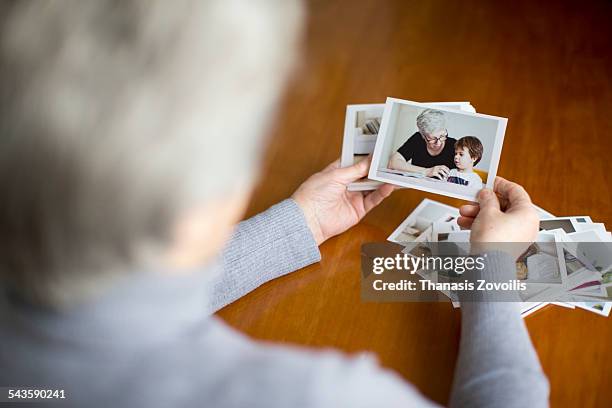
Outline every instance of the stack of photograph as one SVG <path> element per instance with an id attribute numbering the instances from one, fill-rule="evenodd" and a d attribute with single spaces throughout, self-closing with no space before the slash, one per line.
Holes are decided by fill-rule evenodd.
<path id="1" fill-rule="evenodd" d="M 508 119 L 479 113 L 469 102 L 435 102 L 421 103 L 388 97 L 385 104 L 364 104 L 347 106 L 341 161 L 341 166 L 346 167 L 371 157 L 369 176 L 350 185 L 348 190 L 357 191 L 374 190 L 384 182 L 474 202 L 478 191 L 484 187 L 493 188 Z M 589 216 L 557 217 L 536 206 L 540 219 L 540 230 L 536 240 L 516 259 L 516 279 L 525 283 L 527 289 L 521 292 L 523 317 L 550 304 L 571 308 L 580 308 L 608 317 L 612 308 L 612 237 L 603 224 L 594 222 Z M 430 242 L 469 243 L 470 231 L 461 229 L 457 223 L 459 209 L 425 198 L 416 209 L 394 230 L 387 240 L 405 246 L 404 252 L 413 256 Z M 456 308 L 461 306 L 451 293 L 446 293 Z M 425 271 L 416 271 L 425 278 L 434 280 L 438 277 L 425 276 Z"/>
<path id="2" fill-rule="evenodd" d="M 612 234 L 600 223 L 595 223 L 589 216 L 563 217 L 556 217 L 541 208 L 535 207 L 540 216 L 540 231 L 535 242 L 524 251 L 516 260 L 516 279 L 525 283 L 527 288 L 519 294 L 523 302 L 522 309 L 523 317 L 550 304 L 568 308 L 580 308 L 608 317 L 612 308 L 612 251 Z M 404 253 L 417 256 L 432 243 L 446 242 L 451 243 L 468 243 L 470 238 L 470 231 L 461 229 L 457 223 L 459 212 L 457 208 L 425 198 L 417 207 L 389 236 L 388 240 L 405 246 Z M 422 271 L 415 271 L 424 278 L 438 281 L 438 277 Z M 456 307 L 461 306 L 450 293 L 445 293 Z M 532 301 L 544 297 L 549 301 Z"/>

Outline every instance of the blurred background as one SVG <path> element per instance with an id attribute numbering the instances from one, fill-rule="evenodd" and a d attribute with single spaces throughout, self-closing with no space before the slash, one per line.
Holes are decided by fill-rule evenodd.
<path id="1" fill-rule="evenodd" d="M 274 127 L 261 188 L 253 201 L 251 213 L 261 210 L 291 193 L 299 182 L 340 155 L 346 104 L 381 103 L 389 96 L 416 101 L 470 101 L 478 112 L 507 117 L 509 121 L 498 174 L 525 185 L 534 202 L 556 215 L 590 213 L 593 219 L 611 225 L 612 174 L 607 167 L 609 152 L 607 147 L 612 140 L 612 24 L 612 1 L 514 1 L 510 3 L 472 0 L 460 1 L 316 0 L 306 2 L 309 16 L 301 63 L 289 86 Z M 410 192 L 402 192 L 391 197 L 390 202 L 402 202 Z M 399 212 L 390 222 L 394 225 L 404 214 Z"/>

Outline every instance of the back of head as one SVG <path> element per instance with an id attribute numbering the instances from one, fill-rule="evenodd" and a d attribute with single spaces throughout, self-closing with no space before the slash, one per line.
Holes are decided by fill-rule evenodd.
<path id="1" fill-rule="evenodd" d="M 206 202 L 254 179 L 263 142 L 262 137 L 294 57 L 302 15 L 300 4 L 294 1 L 104 0 L 62 0 L 47 2 L 27 0 L 3 3 L 0 39 L 0 189 L 4 197 L 0 201 L 0 280 L 30 300 L 56 306 L 90 294 L 113 276 L 131 270 L 166 243 L 169 224 L 176 213 L 196 202 Z"/>

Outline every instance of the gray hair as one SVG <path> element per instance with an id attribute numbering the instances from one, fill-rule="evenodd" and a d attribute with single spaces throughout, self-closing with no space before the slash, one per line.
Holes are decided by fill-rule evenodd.
<path id="1" fill-rule="evenodd" d="M 256 175 L 265 131 L 294 58 L 304 11 L 298 1 L 104 0 L 56 0 L 49 2 L 23 0 L 0 5 L 0 171 L 0 226 L 0 278 L 3 284 L 32 301 L 58 306 L 98 290 L 109 277 L 120 275 L 140 265 L 146 256 L 167 245 L 171 221 L 182 209 L 220 196 L 252 181 Z"/>
<path id="2" fill-rule="evenodd" d="M 418 130 L 422 134 L 429 135 L 433 134 L 438 131 L 446 129 L 446 122 L 444 114 L 442 111 L 433 109 L 426 109 L 417 116 L 416 122 Z"/>

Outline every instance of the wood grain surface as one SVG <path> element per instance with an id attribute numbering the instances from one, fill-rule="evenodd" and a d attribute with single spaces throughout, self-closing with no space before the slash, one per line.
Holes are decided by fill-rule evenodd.
<path id="1" fill-rule="evenodd" d="M 557 215 L 588 215 L 612 228 L 612 172 L 608 167 L 612 162 L 612 3 L 603 1 L 525 1 L 503 2 L 479 1 L 321 1 L 307 2 L 308 20 L 300 64 L 287 89 L 270 136 L 263 174 L 248 211 L 248 217 L 289 196 L 304 179 L 340 156 L 346 104 L 383 102 L 389 96 L 418 101 L 470 101 L 479 112 L 510 118 L 498 174 L 524 185 L 535 203 Z M 359 290 L 360 244 L 384 240 L 425 196 L 455 206 L 462 202 L 413 190 L 396 191 L 357 226 L 321 245 L 322 262 L 268 283 L 218 313 L 226 322 L 255 338 L 319 348 L 335 348 L 347 352 L 372 351 L 384 366 L 394 369 L 428 396 L 441 404 L 448 401 L 460 334 L 460 314 L 447 303 L 362 303 Z M 549 306 L 525 319 L 551 386 L 551 406 L 612 406 L 612 320 L 583 311 Z"/>

